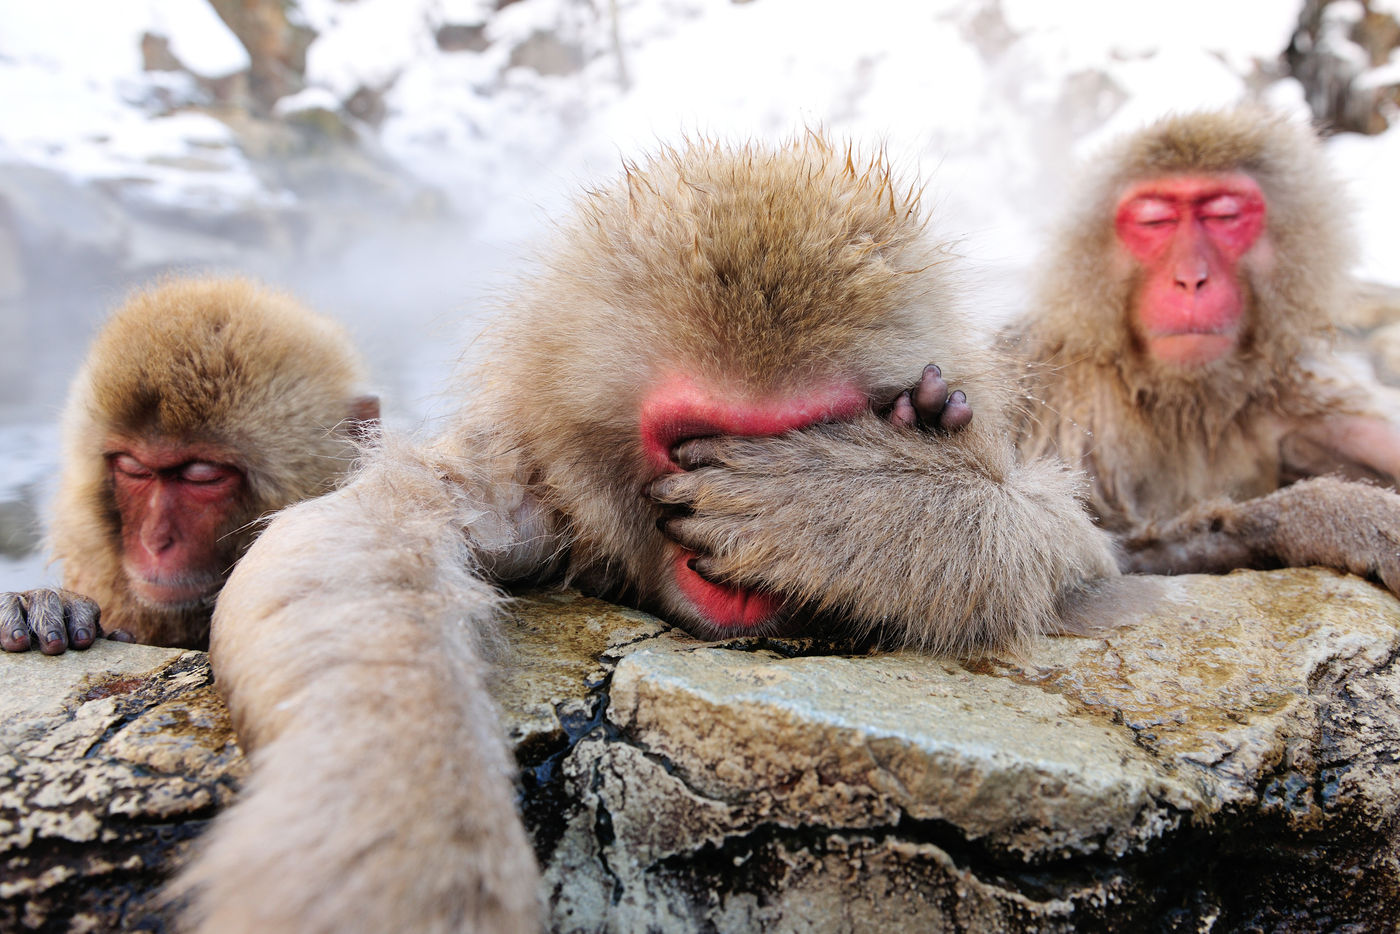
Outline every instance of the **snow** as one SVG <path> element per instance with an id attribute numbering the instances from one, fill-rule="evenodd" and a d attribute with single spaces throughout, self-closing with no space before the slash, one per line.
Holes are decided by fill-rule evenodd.
<path id="1" fill-rule="evenodd" d="M 190 113 L 155 119 L 150 112 L 161 90 L 189 100 L 198 94 L 188 76 L 143 72 L 139 44 L 144 33 L 167 36 L 173 53 L 195 73 L 212 78 L 244 70 L 249 60 L 245 50 L 204 0 L 148 0 L 144 2 L 103 3 L 80 0 L 47 0 L 43 3 L 0 0 L 0 162 L 32 163 L 64 172 L 78 179 L 147 179 L 151 185 L 139 196 L 161 204 L 186 204 L 202 208 L 227 208 L 259 193 L 260 185 L 235 149 L 215 154 L 214 149 L 232 144 L 232 133 L 212 117 Z M 202 165 L 181 171 L 160 167 L 193 158 Z"/>
<path id="2" fill-rule="evenodd" d="M 360 0 L 353 4 L 342 4 L 320 20 L 329 20 L 330 28 L 308 48 L 306 66 L 307 80 L 315 86 L 323 87 L 342 98 L 347 98 L 362 86 L 377 89 L 387 87 L 407 63 L 420 59 L 434 48 L 433 33 L 427 29 L 425 13 L 430 5 L 412 0 Z"/>
<path id="3" fill-rule="evenodd" d="M 1396 208 L 1400 201 L 1400 134 L 1392 131 L 1372 138 L 1346 134 L 1333 138 L 1328 145 L 1329 153 L 1340 177 L 1349 181 L 1356 230 L 1363 249 L 1356 273 L 1363 278 L 1400 285 L 1400 222 L 1397 218 Z"/>
<path id="4" fill-rule="evenodd" d="M 307 52 L 308 90 L 278 104 L 278 113 L 333 106 L 363 87 L 385 91 L 388 114 L 377 135 L 386 153 L 423 179 L 443 188 L 462 211 L 481 225 L 503 223 L 507 239 L 528 239 L 577 187 L 614 172 L 621 158 L 686 133 L 775 139 L 812 125 L 881 144 L 938 193 L 945 229 L 967 234 L 969 254 L 1012 268 L 1026 265 L 1056 204 L 1053 195 L 1075 161 L 1110 139 L 1168 112 L 1238 102 L 1255 63 L 1276 58 L 1297 23 L 1297 5 L 1276 0 L 1184 0 L 1165 5 L 1089 0 L 1073 3 L 870 0 L 859 7 L 802 0 L 617 0 L 615 23 L 608 3 L 520 0 L 496 12 L 490 0 L 300 0 L 294 14 L 319 35 Z M 226 74 L 245 66 L 247 57 L 205 0 L 153 0 L 119 4 L 0 0 L 0 160 L 42 163 L 83 179 L 148 179 L 142 198 L 215 210 L 259 199 L 275 204 L 288 194 L 265 189 L 212 119 L 151 120 L 153 98 L 197 94 L 172 76 L 140 72 L 139 38 L 146 31 L 169 36 L 174 53 L 203 76 Z M 575 42 L 589 64 L 576 76 L 550 77 L 508 65 L 511 48 L 542 31 Z M 483 53 L 441 53 L 433 40 L 438 26 L 485 23 L 492 43 Z M 1400 283 L 1381 258 L 1395 253 L 1396 231 L 1366 222 L 1366 270 Z M 1301 111 L 1301 94 L 1291 81 L 1279 81 L 1266 96 L 1291 111 Z M 1372 167 L 1383 177 L 1380 140 L 1347 143 L 1377 149 L 1376 158 L 1350 158 L 1349 170 Z M 1329 18 L 1353 18 L 1360 4 L 1329 6 Z"/>

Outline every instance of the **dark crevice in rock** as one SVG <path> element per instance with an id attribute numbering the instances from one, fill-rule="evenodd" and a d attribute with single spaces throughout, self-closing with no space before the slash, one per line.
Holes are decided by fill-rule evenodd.
<path id="1" fill-rule="evenodd" d="M 813 657 L 865 657 L 898 647 L 882 647 L 877 633 L 862 634 L 851 632 L 849 627 L 817 617 L 803 622 L 803 636 L 743 636 L 716 642 L 699 643 L 694 647 L 698 650 L 721 649 L 754 653 L 768 652 L 785 659 Z"/>
<path id="2" fill-rule="evenodd" d="M 1336 869 L 1354 862 L 1322 840 L 1304 846 L 1286 829 L 1241 820 L 1237 827 L 1185 827 L 1148 853 L 1114 858 L 1102 855 L 1072 857 L 1041 866 L 1017 865 L 1014 858 L 971 840 L 947 822 L 903 819 L 897 826 L 858 829 L 811 825 L 795 828 L 763 823 L 745 834 L 659 860 L 648 873 L 691 881 L 697 905 L 732 895 L 753 894 L 768 900 L 781 894 L 791 854 L 804 854 L 818 860 L 830 851 L 847 860 L 851 850 L 875 851 L 883 844 L 905 844 L 899 867 L 932 902 L 950 882 L 941 861 L 912 848 L 931 845 L 949 858 L 955 867 L 986 885 L 1026 900 L 1042 922 L 1071 904 L 1073 923 L 1035 929 L 1087 931 L 1318 931 L 1351 925 L 1353 930 L 1389 929 L 1400 920 L 1400 906 L 1390 885 Z M 956 902 L 945 909 L 947 919 L 957 918 Z"/>
<path id="3" fill-rule="evenodd" d="M 158 890 L 178 861 L 175 857 L 203 832 L 213 811 L 209 808 L 202 819 L 182 818 L 176 823 L 123 822 L 124 830 L 113 823 L 109 829 L 121 832 L 121 842 L 105 841 L 98 855 L 91 844 L 39 838 L 24 848 L 23 856 L 0 862 L 0 888 L 19 879 L 31 880 L 55 877 L 63 880 L 23 896 L 0 901 L 0 930 L 59 934 L 82 928 L 82 918 L 121 920 L 110 929 L 158 933 L 171 930 L 171 912 L 158 902 Z"/>
<path id="4" fill-rule="evenodd" d="M 591 708 L 571 713 L 556 711 L 564 734 L 555 741 L 530 748 L 528 743 L 518 746 L 516 752 L 520 786 L 519 808 L 534 845 L 536 857 L 542 865 L 548 862 L 563 835 L 574 806 L 561 766 L 580 741 L 600 730 L 609 738 L 616 738 L 617 731 L 606 719 L 609 697 L 603 689 L 610 681 L 610 673 L 598 690 L 590 693 Z"/>
<path id="5" fill-rule="evenodd" d="M 610 864 L 607 853 L 608 846 L 616 840 L 610 810 L 605 806 L 603 797 L 599 792 L 603 781 L 601 771 L 595 766 L 591 781 L 591 789 L 595 794 L 598 804 L 595 810 L 594 835 L 599 845 L 598 859 L 603 872 L 611 881 L 610 902 L 615 905 L 621 900 L 625 887 L 619 875 Z"/>

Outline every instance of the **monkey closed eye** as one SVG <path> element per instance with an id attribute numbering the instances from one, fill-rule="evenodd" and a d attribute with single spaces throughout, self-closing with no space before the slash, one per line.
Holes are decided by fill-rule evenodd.
<path id="1" fill-rule="evenodd" d="M 0 649 L 9 652 L 22 652 L 36 646 L 46 655 L 62 654 L 67 648 L 87 649 L 101 633 L 99 606 L 91 599 L 69 591 L 44 588 L 24 592 L 0 594 Z"/>

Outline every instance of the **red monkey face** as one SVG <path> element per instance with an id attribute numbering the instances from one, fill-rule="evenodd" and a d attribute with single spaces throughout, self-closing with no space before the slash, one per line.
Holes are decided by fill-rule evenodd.
<path id="1" fill-rule="evenodd" d="M 146 604 L 174 611 L 197 603 L 219 590 L 223 576 L 235 558 L 231 532 L 239 523 L 246 485 L 243 473 L 211 452 L 170 444 L 127 444 L 108 455 L 113 494 L 120 520 L 123 563 L 132 592 Z"/>
<path id="2" fill-rule="evenodd" d="M 1241 260 L 1260 240 L 1264 230 L 1266 206 L 1262 190 L 1248 175 L 1234 173 L 1215 175 L 1172 175 L 1130 186 L 1117 204 L 1114 227 L 1120 241 L 1141 266 L 1143 278 L 1135 299 L 1134 322 L 1150 353 L 1158 361 L 1185 367 L 1208 364 L 1231 353 L 1239 338 L 1246 308 Z"/>
<path id="3" fill-rule="evenodd" d="M 675 446 L 689 439 L 720 435 L 742 437 L 770 436 L 824 422 L 848 419 L 871 406 L 867 395 L 852 384 L 833 383 L 796 397 L 778 397 L 756 401 L 706 388 L 683 376 L 656 386 L 643 400 L 640 417 L 641 438 L 652 477 L 681 469 L 671 455 Z M 784 611 L 782 598 L 762 591 L 709 581 L 697 574 L 689 564 L 697 555 L 668 541 L 664 546 L 671 552 L 669 565 L 676 591 L 712 632 L 750 631 L 771 622 Z"/>

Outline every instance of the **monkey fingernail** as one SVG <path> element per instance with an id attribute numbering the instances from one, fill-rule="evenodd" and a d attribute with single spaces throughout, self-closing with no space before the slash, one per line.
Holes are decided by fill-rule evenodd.
<path id="1" fill-rule="evenodd" d="M 91 637 L 91 633 L 85 629 L 79 629 L 74 632 L 72 638 L 75 643 L 87 642 Z"/>
<path id="2" fill-rule="evenodd" d="M 943 410 L 948 400 L 948 387 L 938 367 L 931 365 L 926 368 L 920 381 L 913 391 L 912 398 L 916 412 L 926 425 L 936 424 L 939 415 Z"/>
<path id="3" fill-rule="evenodd" d="M 973 413 L 964 393 L 960 390 L 953 392 L 939 420 L 940 427 L 949 432 L 961 430 L 971 422 Z"/>

